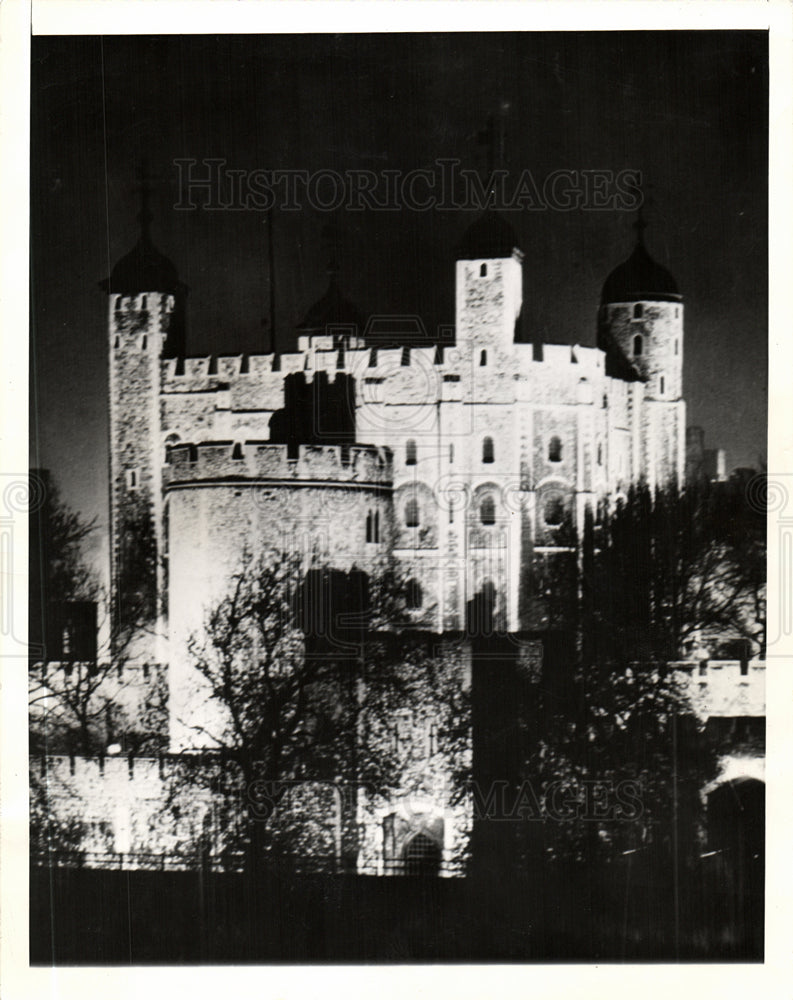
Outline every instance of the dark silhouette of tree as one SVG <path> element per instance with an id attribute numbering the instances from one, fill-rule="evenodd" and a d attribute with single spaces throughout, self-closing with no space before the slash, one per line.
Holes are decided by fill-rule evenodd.
<path id="1" fill-rule="evenodd" d="M 165 812 L 183 812 L 198 795 L 223 812 L 225 820 L 215 823 L 217 855 L 242 858 L 248 868 L 276 858 L 317 857 L 327 839 L 304 804 L 311 787 L 326 789 L 326 821 L 340 826 L 345 864 L 352 865 L 358 849 L 354 799 L 362 787 L 369 796 L 388 798 L 394 791 L 421 791 L 429 762 L 441 760 L 463 788 L 465 780 L 467 689 L 458 667 L 439 656 L 437 638 L 418 628 L 405 598 L 410 585 L 395 568 L 386 566 L 374 580 L 355 570 L 345 574 L 291 553 L 273 551 L 255 560 L 248 558 L 230 580 L 226 594 L 207 612 L 205 627 L 189 641 L 190 656 L 204 689 L 206 711 L 202 723 L 193 727 L 207 749 L 170 789 Z M 397 732 L 397 713 L 413 735 L 420 730 L 425 737 L 420 752 L 410 752 L 408 744 L 422 743 Z"/>
<path id="2" fill-rule="evenodd" d="M 590 511 L 577 549 L 580 568 L 577 611 L 571 615 L 566 597 L 558 602 L 578 645 L 574 675 L 564 698 L 545 698 L 529 724 L 537 738 L 530 741 L 526 773 L 539 789 L 566 787 L 574 803 L 570 820 L 547 818 L 534 842 L 555 856 L 583 859 L 652 847 L 683 865 L 695 849 L 701 787 L 716 774 L 717 750 L 707 739 L 691 704 L 689 675 L 673 668 L 694 646 L 716 648 L 721 640 L 737 636 L 749 641 L 755 654 L 763 651 L 765 623 L 765 520 L 761 504 L 752 501 L 743 482 L 672 486 L 654 491 L 641 483 L 596 522 Z M 556 588 L 546 579 L 546 591 L 563 593 L 567 578 Z M 633 805 L 620 806 L 620 788 Z M 600 797 L 601 805 L 592 812 L 592 796 Z"/>
<path id="3" fill-rule="evenodd" d="M 36 753 L 78 753 L 88 755 L 106 752 L 107 746 L 129 731 L 132 743 L 128 749 L 161 749 L 164 726 L 164 680 L 155 669 L 141 706 L 142 724 L 135 733 L 122 707 L 123 695 L 130 687 L 132 675 L 127 671 L 135 639 L 143 629 L 144 603 L 127 602 L 121 615 L 110 615 L 107 595 L 84 559 L 84 547 L 96 526 L 66 506 L 51 475 L 43 469 L 35 472 L 43 486 L 43 503 L 31 516 L 30 573 L 29 582 L 31 650 L 29 673 L 30 749 Z M 97 649 L 97 633 L 106 637 Z M 97 607 L 106 620 L 97 622 Z"/>

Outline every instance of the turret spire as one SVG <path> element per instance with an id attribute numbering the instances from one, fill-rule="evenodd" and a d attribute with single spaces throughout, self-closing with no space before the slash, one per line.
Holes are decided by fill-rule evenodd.
<path id="1" fill-rule="evenodd" d="M 638 209 L 636 221 L 634 222 L 633 227 L 637 234 L 636 239 L 637 246 L 645 247 L 644 232 L 648 225 L 644 216 L 643 205 L 640 205 L 639 209 Z"/>
<path id="2" fill-rule="evenodd" d="M 140 180 L 135 190 L 140 194 L 140 208 L 137 218 L 140 224 L 141 236 L 142 240 L 150 240 L 150 228 L 153 217 L 150 207 L 150 199 L 153 190 L 147 157 L 143 156 L 141 160 L 140 169 Z"/>

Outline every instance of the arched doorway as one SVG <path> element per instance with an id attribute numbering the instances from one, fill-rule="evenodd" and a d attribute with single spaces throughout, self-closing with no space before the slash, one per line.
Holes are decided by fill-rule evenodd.
<path id="1" fill-rule="evenodd" d="M 414 876 L 437 876 L 440 870 L 441 862 L 441 850 L 439 845 L 432 839 L 425 834 L 419 833 L 407 841 L 403 850 L 404 874 Z"/>

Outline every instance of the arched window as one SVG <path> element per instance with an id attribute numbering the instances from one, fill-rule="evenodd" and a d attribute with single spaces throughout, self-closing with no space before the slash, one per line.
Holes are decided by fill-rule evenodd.
<path id="1" fill-rule="evenodd" d="M 493 439 L 489 436 L 484 438 L 482 446 L 482 462 L 485 463 L 490 464 L 494 462 L 494 446 Z"/>
<path id="2" fill-rule="evenodd" d="M 423 601 L 423 594 L 421 586 L 415 579 L 410 579 L 406 586 L 406 606 L 411 609 L 416 609 L 422 607 Z"/>
<path id="3" fill-rule="evenodd" d="M 637 357 L 642 355 L 643 351 L 643 339 L 641 335 L 637 334 L 633 339 L 633 354 Z"/>
<path id="4" fill-rule="evenodd" d="M 411 498 L 406 502 L 405 509 L 405 523 L 407 527 L 419 527 L 419 506 L 417 498 Z"/>
<path id="5" fill-rule="evenodd" d="M 543 514 L 546 525 L 553 526 L 557 526 L 561 524 L 564 516 L 564 505 L 561 497 L 550 497 L 545 502 L 543 510 Z"/>
<path id="6" fill-rule="evenodd" d="M 549 440 L 548 453 L 548 460 L 552 462 L 560 462 L 562 459 L 562 444 L 561 439 L 555 435 Z"/>
<path id="7" fill-rule="evenodd" d="M 482 277 L 486 277 L 487 275 L 487 264 L 483 262 L 480 266 L 480 276 Z"/>
<path id="8" fill-rule="evenodd" d="M 238 442 L 236 442 L 233 447 L 232 454 L 232 460 L 239 461 L 244 459 L 242 444 Z"/>
<path id="9" fill-rule="evenodd" d="M 480 366 L 487 366 L 487 350 L 483 349 L 480 354 Z"/>
<path id="10" fill-rule="evenodd" d="M 495 504 L 492 495 L 486 495 L 483 499 L 480 506 L 480 517 L 482 525 L 495 525 Z"/>
<path id="11" fill-rule="evenodd" d="M 634 305 L 633 316 L 636 319 L 641 319 L 643 316 L 643 306 L 640 302 Z"/>
<path id="12" fill-rule="evenodd" d="M 416 444 L 415 440 L 411 439 L 406 442 L 406 452 L 405 465 L 416 465 L 417 458 L 416 457 Z"/>

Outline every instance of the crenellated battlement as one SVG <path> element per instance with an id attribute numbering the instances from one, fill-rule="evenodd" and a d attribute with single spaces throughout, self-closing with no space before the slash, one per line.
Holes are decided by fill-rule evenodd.
<path id="1" fill-rule="evenodd" d="M 365 445 L 335 446 L 301 445 L 293 458 L 287 445 L 256 441 L 236 442 L 225 441 L 177 445 L 169 449 L 168 461 L 163 470 L 163 481 L 166 489 L 182 484 L 216 480 L 302 482 L 316 484 L 318 480 L 334 484 L 357 484 L 390 490 L 392 481 L 392 457 L 389 449 Z"/>

